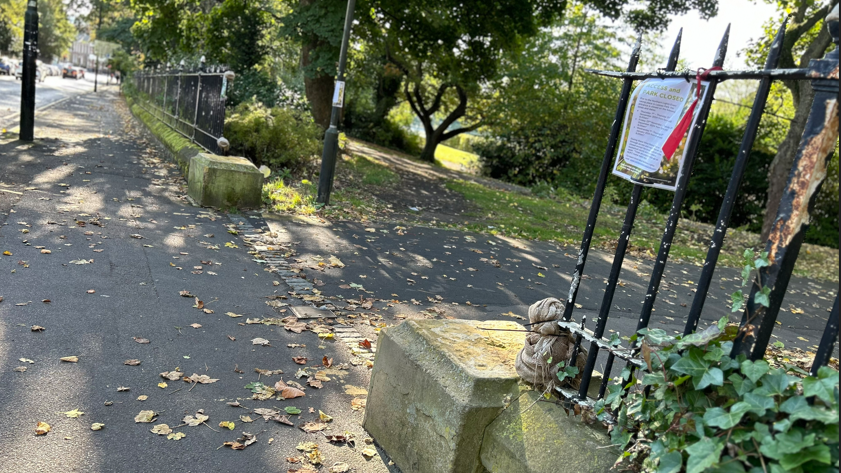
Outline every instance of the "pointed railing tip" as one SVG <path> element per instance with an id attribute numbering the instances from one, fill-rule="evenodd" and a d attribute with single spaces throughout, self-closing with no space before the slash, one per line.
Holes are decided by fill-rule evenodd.
<path id="1" fill-rule="evenodd" d="M 713 66 L 719 67 L 723 66 L 727 51 L 729 40 L 731 24 L 728 23 L 725 31 L 719 46 L 717 50 Z"/>
<path id="2" fill-rule="evenodd" d="M 681 27 L 679 30 L 669 55 L 666 69 L 671 71 L 676 68 L 680 52 L 682 37 L 683 28 Z"/>

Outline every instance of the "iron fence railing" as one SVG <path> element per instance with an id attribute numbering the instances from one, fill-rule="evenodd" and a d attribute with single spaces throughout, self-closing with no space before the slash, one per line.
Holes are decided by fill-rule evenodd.
<path id="1" fill-rule="evenodd" d="M 135 73 L 132 79 L 139 96 L 138 104 L 157 119 L 193 142 L 212 153 L 224 154 L 228 147 L 228 142 L 223 137 L 226 95 L 230 89 L 235 75 L 230 71 L 224 71 L 219 67 L 204 67 L 202 62 L 202 67 L 195 71 L 178 70 L 143 72 Z"/>
<path id="2" fill-rule="evenodd" d="M 673 200 L 636 327 L 637 331 L 648 327 L 675 233 L 695 158 L 718 83 L 725 80 L 742 79 L 759 80 L 753 106 L 703 267 L 692 306 L 685 324 L 684 334 L 693 333 L 697 328 L 736 199 L 773 80 L 809 80 L 816 93 L 808 120 L 770 236 L 765 245 L 770 265 L 759 270 L 760 284 L 771 289 L 768 307 L 754 304 L 755 284 L 742 316 L 741 325 L 731 355 L 743 354 L 754 360 L 764 357 L 808 224 L 818 191 L 826 175 L 827 162 L 835 148 L 839 134 L 838 104 L 839 50 L 837 6 L 826 22 L 836 48 L 822 59 L 811 61 L 807 69 L 776 69 L 785 33 L 785 23 L 777 34 L 768 55 L 764 69 L 743 71 L 712 70 L 705 76 L 710 85 L 699 105 L 698 117 L 686 143 L 683 167 L 678 176 Z M 592 331 L 585 327 L 586 316 L 579 324 L 571 321 L 606 183 L 617 148 L 634 81 L 651 78 L 684 78 L 688 81 L 696 81 L 696 72 L 676 72 L 681 42 L 680 32 L 665 68 L 653 73 L 636 73 L 640 50 L 640 39 L 636 44 L 625 72 L 587 71 L 595 74 L 622 79 L 623 85 L 586 225 L 560 326 L 574 333 L 576 341 L 567 364 L 573 367 L 583 344 L 590 344 L 578 391 L 559 387 L 555 389 L 567 400 L 592 406 L 588 393 L 598 357 L 604 357 L 604 372 L 597 398 L 604 398 L 616 358 L 623 360 L 631 373 L 647 365 L 639 358 L 639 345 L 615 346 L 603 337 L 640 200 L 642 183 L 634 186 L 619 237 L 595 327 Z M 839 334 L 839 302 L 837 295 L 811 369 L 812 375 L 829 361 Z M 714 57 L 714 69 L 723 66 L 729 40 L 729 26 Z"/>

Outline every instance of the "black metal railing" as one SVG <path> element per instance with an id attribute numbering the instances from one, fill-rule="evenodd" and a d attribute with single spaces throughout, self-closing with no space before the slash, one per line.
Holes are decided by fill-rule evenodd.
<path id="1" fill-rule="evenodd" d="M 138 104 L 157 119 L 201 147 L 213 153 L 224 154 L 228 147 L 228 142 L 223 137 L 226 96 L 232 85 L 235 74 L 220 67 L 204 67 L 203 62 L 201 67 L 195 71 L 178 70 L 143 72 L 135 73 L 132 79 L 138 94 Z"/>
<path id="2" fill-rule="evenodd" d="M 838 103 L 839 38 L 837 6 L 826 22 L 836 48 L 823 58 L 811 61 L 807 69 L 776 69 L 786 29 L 785 22 L 775 37 L 763 69 L 742 71 L 712 70 L 705 75 L 709 84 L 687 142 L 684 166 L 677 179 L 673 200 L 636 327 L 637 331 L 648 327 L 679 219 L 693 165 L 718 83 L 725 80 L 744 79 L 759 80 L 753 106 L 701 273 L 696 293 L 685 325 L 684 334 L 693 333 L 697 328 L 729 222 L 773 80 L 810 80 L 815 92 L 810 114 L 772 230 L 765 246 L 770 264 L 758 270 L 761 285 L 771 288 L 768 307 L 754 303 L 755 285 L 744 310 L 738 335 L 733 345 L 732 357 L 742 353 L 756 361 L 764 356 L 796 260 L 807 229 L 817 192 L 826 176 L 827 162 L 835 148 L 839 134 Z M 582 344 L 590 344 L 578 391 L 559 387 L 555 389 L 567 400 L 592 406 L 593 400 L 587 396 L 599 354 L 608 353 L 597 398 L 603 399 L 616 358 L 623 360 L 631 374 L 637 369 L 644 370 L 646 365 L 638 356 L 639 345 L 616 346 L 603 338 L 626 251 L 630 240 L 643 185 L 634 185 L 617 244 L 613 261 L 594 330 L 585 329 L 586 316 L 580 324 L 571 320 L 607 180 L 616 151 L 634 80 L 655 78 L 684 78 L 688 81 L 696 80 L 696 71 L 676 72 L 682 34 L 681 29 L 671 51 L 665 69 L 650 73 L 636 73 L 640 50 L 641 37 L 637 41 L 625 72 L 587 70 L 595 74 L 622 79 L 623 85 L 600 172 L 560 325 L 575 334 L 576 342 L 567 363 L 573 366 Z M 829 361 L 839 334 L 838 299 L 837 295 L 811 369 L 813 374 Z M 728 26 L 712 61 L 715 68 L 723 66 L 727 50 L 730 27 Z"/>

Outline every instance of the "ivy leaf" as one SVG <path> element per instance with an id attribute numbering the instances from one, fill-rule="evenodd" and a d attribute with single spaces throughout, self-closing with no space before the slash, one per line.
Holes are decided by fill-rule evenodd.
<path id="1" fill-rule="evenodd" d="M 758 394 L 781 395 L 785 392 L 789 385 L 793 381 L 791 377 L 781 370 L 775 369 L 761 378 L 762 386 L 756 391 Z"/>
<path id="2" fill-rule="evenodd" d="M 768 409 L 772 409 L 775 405 L 774 398 L 752 392 L 744 393 L 744 400 L 750 407 L 750 411 L 753 412 L 759 416 L 763 416 Z"/>
<path id="3" fill-rule="evenodd" d="M 756 269 L 759 269 L 763 267 L 767 267 L 770 266 L 770 262 L 768 258 L 768 252 L 762 252 L 754 261 L 754 265 Z"/>
<path id="4" fill-rule="evenodd" d="M 665 384 L 665 378 L 662 372 L 657 372 L 653 373 L 646 373 L 642 380 L 642 385 L 658 385 Z"/>
<path id="5" fill-rule="evenodd" d="M 812 396 L 816 396 L 828 404 L 831 404 L 834 399 L 834 389 L 838 382 L 838 376 L 834 380 L 830 378 L 818 379 L 820 378 L 808 377 L 802 381 L 804 395 L 808 397 Z"/>
<path id="6" fill-rule="evenodd" d="M 653 345 L 659 345 L 670 344 L 676 339 L 663 330 L 654 328 L 656 329 L 645 329 L 644 335 L 646 341 Z"/>
<path id="7" fill-rule="evenodd" d="M 763 360 L 754 361 L 746 360 L 741 363 L 741 372 L 750 380 L 755 383 L 765 374 L 770 370 L 769 364 Z"/>
<path id="8" fill-rule="evenodd" d="M 754 294 L 754 302 L 765 307 L 770 307 L 770 293 L 771 289 L 767 286 L 765 286 L 758 292 Z"/>
<path id="9" fill-rule="evenodd" d="M 684 356 L 671 367 L 672 370 L 683 374 L 691 375 L 696 389 L 700 390 L 710 385 L 719 386 L 723 384 L 723 373 L 720 368 L 710 366 L 710 362 L 703 359 L 704 352 L 698 349 L 693 348 L 688 356 Z"/>
<path id="10" fill-rule="evenodd" d="M 677 451 L 673 451 L 661 456 L 658 468 L 657 467 L 656 473 L 677 473 L 681 470 L 683 463 L 683 458 L 681 453 Z"/>
<path id="11" fill-rule="evenodd" d="M 742 401 L 731 406 L 729 413 L 722 408 L 714 408 L 707 410 L 703 417 L 705 423 L 711 426 L 719 427 L 722 429 L 729 429 L 737 425 L 745 414 L 751 410 L 751 406 L 749 403 Z"/>
<path id="12" fill-rule="evenodd" d="M 715 386 L 719 386 L 723 385 L 723 373 L 721 369 L 717 367 L 712 367 L 701 376 L 699 380 L 693 377 L 693 382 L 697 390 L 703 389 L 711 385 Z"/>
<path id="13" fill-rule="evenodd" d="M 744 298 L 742 290 L 739 290 L 731 294 L 731 301 L 732 303 L 731 312 L 735 313 L 741 310 L 744 304 Z"/>
<path id="14" fill-rule="evenodd" d="M 827 445 L 818 445 L 787 455 L 780 459 L 780 466 L 784 468 L 787 471 L 791 471 L 805 463 L 813 460 L 819 463 L 830 464 L 832 460 L 829 448 Z M 810 469 L 808 470 L 815 471 Z"/>
<path id="15" fill-rule="evenodd" d="M 741 396 L 745 395 L 747 393 L 752 391 L 756 388 L 756 384 L 748 379 L 746 379 L 738 373 L 733 373 L 727 378 L 732 384 L 737 394 Z"/>
<path id="16" fill-rule="evenodd" d="M 621 340 L 618 334 L 619 333 L 614 332 L 611 336 L 609 343 L 610 346 L 618 346 L 621 344 Z"/>
<path id="17" fill-rule="evenodd" d="M 724 442 L 716 442 L 708 437 L 704 437 L 699 441 L 686 448 L 687 453 L 689 453 L 689 458 L 687 462 L 686 469 L 686 473 L 701 473 L 707 468 L 714 465 L 719 461 L 721 452 L 724 446 Z"/>
<path id="18" fill-rule="evenodd" d="M 788 433 L 778 433 L 771 441 L 767 436 L 762 442 L 760 448 L 760 452 L 767 457 L 777 460 L 779 460 L 785 455 L 799 452 L 815 444 L 815 434 L 809 434 L 804 437 L 800 431 Z"/>

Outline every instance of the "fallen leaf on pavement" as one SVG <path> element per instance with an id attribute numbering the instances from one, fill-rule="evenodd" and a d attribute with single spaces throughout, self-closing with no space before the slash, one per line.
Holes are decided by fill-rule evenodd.
<path id="1" fill-rule="evenodd" d="M 130 391 L 130 387 L 120 386 L 117 388 L 117 392 L 125 392 Z"/>
<path id="2" fill-rule="evenodd" d="M 77 260 L 73 260 L 68 263 L 70 264 L 83 265 L 92 263 L 94 261 L 92 260 L 87 260 L 79 259 Z"/>
<path id="3" fill-rule="evenodd" d="M 75 410 L 65 412 L 62 414 L 64 414 L 69 418 L 77 418 L 84 414 L 84 412 L 77 410 L 79 409 L 73 409 Z"/>
<path id="4" fill-rule="evenodd" d="M 203 325 L 196 323 L 192 323 L 194 324 L 190 324 L 190 326 L 196 329 L 203 327 L 201 326 Z"/>
<path id="5" fill-rule="evenodd" d="M 143 236 L 139 234 L 131 234 L 130 237 L 136 239 L 143 239 Z"/>
<path id="6" fill-rule="evenodd" d="M 251 340 L 253 345 L 268 346 L 270 346 L 270 341 L 263 338 L 256 338 Z"/>
<path id="7" fill-rule="evenodd" d="M 172 440 L 179 440 L 185 437 L 187 435 L 182 432 L 174 432 L 167 435 L 167 439 Z"/>
<path id="8" fill-rule="evenodd" d="M 319 418 L 322 422 L 327 423 L 332 422 L 333 418 L 320 410 L 318 411 L 319 415 Z"/>
<path id="9" fill-rule="evenodd" d="M 329 435 L 325 434 L 325 437 L 329 442 L 344 443 L 348 442 L 348 438 L 344 435 Z"/>
<path id="10" fill-rule="evenodd" d="M 351 402 L 351 406 L 353 410 L 358 410 L 362 409 L 366 407 L 367 399 L 361 398 L 354 398 Z"/>
<path id="11" fill-rule="evenodd" d="M 232 341 L 236 341 L 236 338 L 232 336 L 228 335 L 227 338 Z"/>
<path id="12" fill-rule="evenodd" d="M 227 312 L 226 315 L 228 315 L 229 317 L 236 318 L 244 316 L 242 315 L 231 312 Z"/>
<path id="13" fill-rule="evenodd" d="M 245 423 L 249 423 L 253 422 L 253 419 L 249 416 L 245 415 L 241 415 L 240 418 L 241 421 Z"/>
<path id="14" fill-rule="evenodd" d="M 322 381 L 318 380 L 313 377 L 311 377 L 307 380 L 307 384 L 311 387 L 318 389 L 324 388 L 323 387 Z"/>
<path id="15" fill-rule="evenodd" d="M 19 361 L 27 363 L 34 364 L 35 362 L 33 360 L 26 358 L 20 358 Z"/>
<path id="16" fill-rule="evenodd" d="M 299 415 L 302 411 L 298 408 L 294 406 L 288 406 L 283 410 L 285 410 L 287 414 L 294 415 Z"/>
<path id="17" fill-rule="evenodd" d="M 341 462 L 336 462 L 338 463 L 334 463 L 334 465 L 329 468 L 328 472 L 331 473 L 345 473 L 349 471 L 350 467 L 347 463 Z"/>
<path id="18" fill-rule="evenodd" d="M 63 357 L 59 359 L 63 362 L 66 362 L 77 363 L 79 359 L 78 356 L 66 356 L 68 357 Z"/>
<path id="19" fill-rule="evenodd" d="M 162 389 L 164 389 L 169 386 L 168 385 L 166 382 L 161 382 L 157 384 L 158 387 Z"/>
<path id="20" fill-rule="evenodd" d="M 166 435 L 172 433 L 172 429 L 166 424 L 158 424 L 153 427 L 150 431 L 153 433 L 160 435 Z"/>
<path id="21" fill-rule="evenodd" d="M 41 252 L 39 253 L 44 254 L 51 254 L 51 250 L 43 249 L 39 251 Z"/>
<path id="22" fill-rule="evenodd" d="M 160 373 L 160 376 L 169 380 L 173 380 L 174 381 L 180 379 L 184 374 L 183 372 L 177 371 L 168 371 L 170 372 L 166 372 Z"/>
<path id="23" fill-rule="evenodd" d="M 18 372 L 25 372 L 27 369 L 28 368 L 24 366 L 21 366 L 14 368 L 13 371 Z"/>
<path id="24" fill-rule="evenodd" d="M 359 346 L 363 348 L 371 350 L 370 349 L 372 348 L 372 344 L 371 343 L 368 339 L 365 339 L 359 342 Z"/>
<path id="25" fill-rule="evenodd" d="M 329 258 L 330 265 L 333 267 L 343 268 L 346 266 L 345 265 L 338 257 L 331 255 Z"/>
<path id="26" fill-rule="evenodd" d="M 307 422 L 298 426 L 300 429 L 308 433 L 312 433 L 324 430 L 329 427 L 326 424 L 322 423 L 311 422 Z"/>
<path id="27" fill-rule="evenodd" d="M 198 299 L 198 297 L 194 297 L 194 299 L 195 303 L 193 307 L 199 309 L 203 309 L 204 307 L 204 302 Z"/>
<path id="28" fill-rule="evenodd" d="M 223 446 L 228 446 L 235 450 L 243 450 L 248 446 L 256 442 L 257 438 L 256 434 L 251 434 L 246 432 L 242 432 L 243 436 L 235 441 L 224 442 Z"/>
<path id="29" fill-rule="evenodd" d="M 331 367 L 333 363 L 333 358 L 329 358 L 326 356 L 324 356 L 322 360 L 322 362 L 323 366 L 327 367 Z"/>
<path id="30" fill-rule="evenodd" d="M 124 365 L 135 366 L 137 366 L 141 364 L 141 361 L 138 359 L 129 359 L 124 362 Z"/>
<path id="31" fill-rule="evenodd" d="M 190 291 L 184 290 L 183 290 L 179 292 L 180 296 L 185 297 L 195 297 Z"/>
<path id="32" fill-rule="evenodd" d="M 188 415 L 183 418 L 181 421 L 189 426 L 194 427 L 199 425 L 209 419 L 209 416 L 199 413 L 194 416 Z"/>
<path id="33" fill-rule="evenodd" d="M 31 331 L 36 332 L 41 332 L 45 330 L 45 328 L 41 326 L 37 325 L 33 325 L 32 327 L 31 325 Z"/>
<path id="34" fill-rule="evenodd" d="M 153 421 L 157 414 L 151 410 L 142 410 L 136 415 L 134 419 L 136 423 L 149 423 Z"/>
<path id="35" fill-rule="evenodd" d="M 102 430 L 102 428 L 106 425 L 102 423 L 93 423 L 91 426 L 91 430 L 96 431 Z"/>
<path id="36" fill-rule="evenodd" d="M 305 357 L 292 357 L 292 360 L 297 364 L 304 365 L 306 364 L 308 359 Z"/>
<path id="37" fill-rule="evenodd" d="M 91 290 L 87 290 L 86 293 L 89 294 L 94 294 L 96 291 L 92 289 Z"/>
<path id="38" fill-rule="evenodd" d="M 51 426 L 48 424 L 44 422 L 38 422 L 35 429 L 36 435 L 44 435 L 51 431 Z"/>
<path id="39" fill-rule="evenodd" d="M 283 387 L 279 390 L 276 383 L 275 389 L 280 392 L 280 396 L 284 399 L 291 399 L 305 396 L 304 392 L 296 388 L 287 386 L 288 387 Z"/>
<path id="40" fill-rule="evenodd" d="M 189 377 L 185 377 L 184 380 L 186 382 L 190 382 L 202 384 L 206 384 L 215 383 L 219 379 L 214 379 L 207 375 L 199 375 L 195 373 Z"/>
<path id="41" fill-rule="evenodd" d="M 231 421 L 223 421 L 219 423 L 219 427 L 224 428 L 226 428 L 230 430 L 234 430 L 235 426 L 235 423 Z"/>
<path id="42" fill-rule="evenodd" d="M 367 447 L 362 450 L 362 454 L 366 459 L 370 459 L 377 455 L 377 450 L 372 447 Z"/>
<path id="43" fill-rule="evenodd" d="M 134 337 L 133 336 L 133 340 L 136 342 L 140 344 L 149 344 L 150 342 L 150 340 L 144 338 Z"/>

